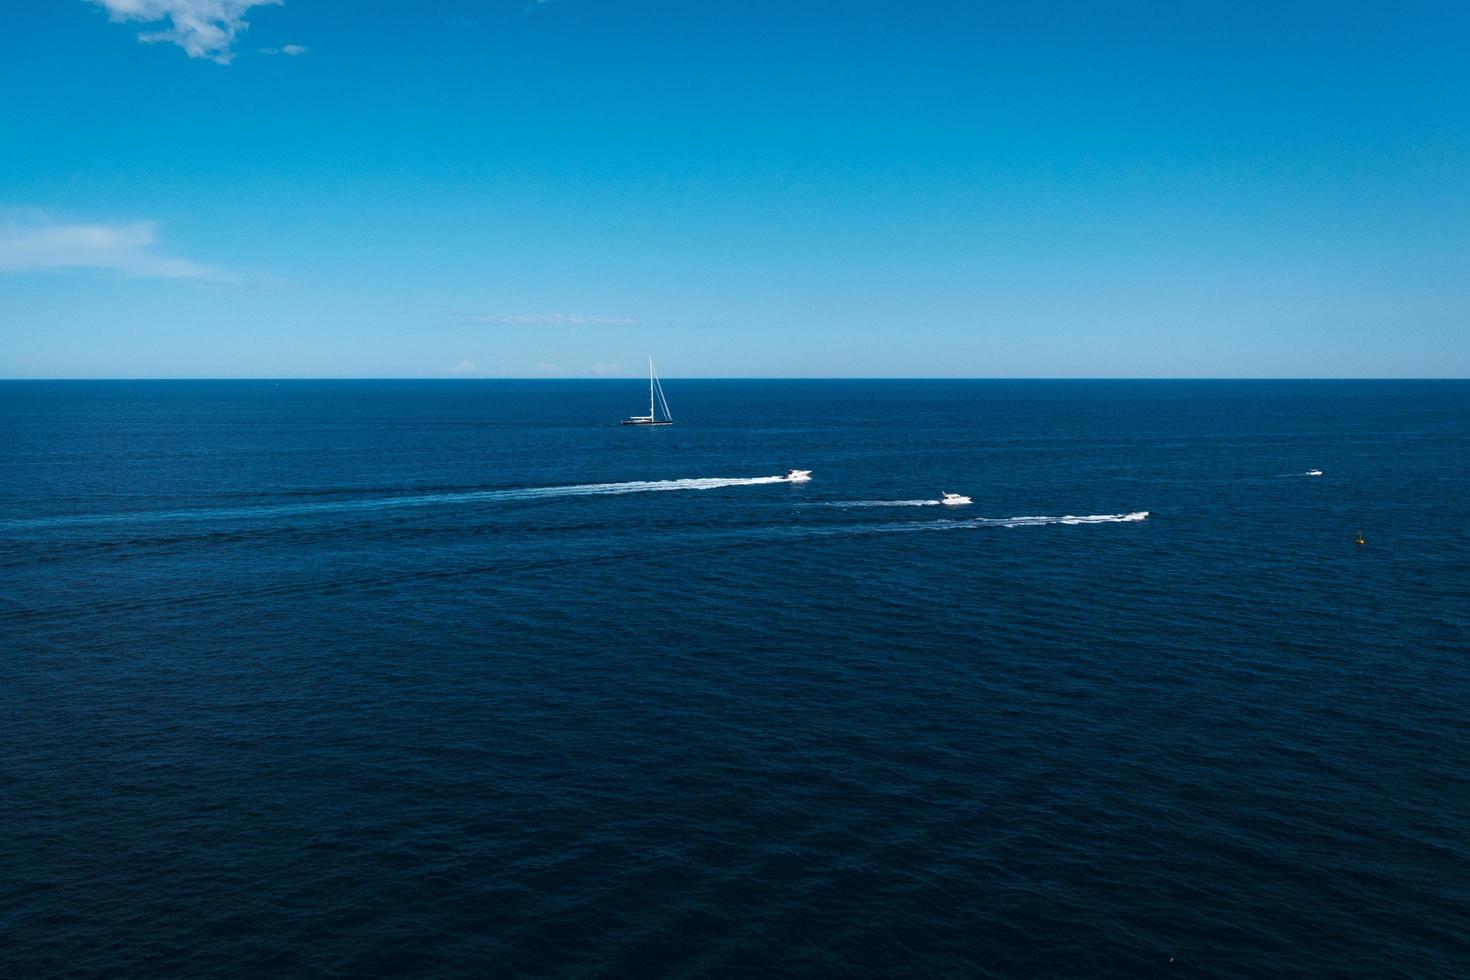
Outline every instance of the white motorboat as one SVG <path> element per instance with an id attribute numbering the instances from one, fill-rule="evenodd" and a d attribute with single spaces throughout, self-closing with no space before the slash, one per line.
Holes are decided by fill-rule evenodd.
<path id="1" fill-rule="evenodd" d="M 940 502 L 941 504 L 954 506 L 957 505 L 967 505 L 973 503 L 970 497 L 955 493 L 943 492 Z"/>
<path id="2" fill-rule="evenodd" d="M 1313 477 L 1318 477 L 1323 475 L 1323 471 L 1319 469 L 1314 469 L 1307 471 L 1305 475 Z"/>
<path id="3" fill-rule="evenodd" d="M 783 478 L 786 482 L 807 482 L 811 480 L 811 470 L 806 470 L 790 469 Z"/>
<path id="4" fill-rule="evenodd" d="M 674 423 L 660 382 L 654 369 L 653 361 L 650 354 L 649 359 L 650 410 L 648 416 L 635 416 L 624 419 L 621 424 L 646 426 L 669 425 Z M 659 403 L 662 407 L 664 418 L 659 418 L 656 411 L 655 398 L 655 392 Z"/>

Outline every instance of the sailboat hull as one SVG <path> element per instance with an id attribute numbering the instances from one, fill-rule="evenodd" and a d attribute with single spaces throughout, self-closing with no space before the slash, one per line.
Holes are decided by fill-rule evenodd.
<path id="1" fill-rule="evenodd" d="M 621 425 L 649 426 L 654 425 L 670 425 L 673 421 L 672 416 L 655 371 L 651 354 L 649 360 L 649 414 L 645 416 L 639 416 L 629 417 L 622 420 Z M 658 403 L 662 403 L 665 418 L 658 418 Z"/>

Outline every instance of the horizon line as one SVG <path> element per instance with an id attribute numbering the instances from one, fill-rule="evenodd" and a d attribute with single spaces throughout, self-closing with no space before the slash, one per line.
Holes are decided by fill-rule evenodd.
<path id="1" fill-rule="evenodd" d="M 1357 382 L 1461 382 L 1470 381 L 1466 376 L 1113 376 L 860 376 L 690 376 L 662 377 L 666 381 L 1016 381 L 1052 382 L 1063 381 L 1112 382 Z M 123 383 L 167 382 L 285 382 L 308 383 L 331 382 L 414 382 L 437 383 L 512 382 L 562 382 L 611 383 L 644 380 L 638 375 L 615 377 L 560 376 L 533 377 L 515 376 L 441 377 L 437 376 L 213 376 L 181 377 L 177 376 L 95 377 L 0 377 L 0 383 L 71 383 L 94 382 Z"/>

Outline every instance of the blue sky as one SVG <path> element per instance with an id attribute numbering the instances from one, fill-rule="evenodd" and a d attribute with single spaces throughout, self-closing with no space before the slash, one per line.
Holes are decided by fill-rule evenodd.
<path id="1" fill-rule="evenodd" d="M 635 375 L 651 350 L 666 376 L 1295 377 L 1470 376 L 1470 6 L 1460 3 L 767 2 L 758 0 L 425 0 L 409 3 L 310 0 L 9 0 L 0 18 L 0 377 L 517 377 Z"/>

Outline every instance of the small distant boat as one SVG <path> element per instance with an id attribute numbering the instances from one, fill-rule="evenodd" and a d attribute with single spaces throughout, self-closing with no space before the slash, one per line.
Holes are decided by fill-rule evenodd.
<path id="1" fill-rule="evenodd" d="M 940 502 L 941 504 L 954 506 L 957 505 L 968 505 L 972 503 L 972 499 L 968 496 L 949 492 L 943 492 Z"/>
<path id="2" fill-rule="evenodd" d="M 1307 471 L 1305 475 L 1313 477 L 1318 477 L 1323 475 L 1323 471 L 1319 469 L 1312 469 Z"/>
<path id="3" fill-rule="evenodd" d="M 790 469 L 782 479 L 788 482 L 807 482 L 811 480 L 811 470 L 806 470 Z"/>
<path id="4" fill-rule="evenodd" d="M 636 416 L 623 419 L 621 425 L 672 425 L 673 421 L 661 384 L 656 374 L 653 361 L 650 354 L 649 361 L 650 408 L 648 416 Z M 655 392 L 657 397 L 657 403 L 662 406 L 664 418 L 659 418 L 656 411 Z"/>

